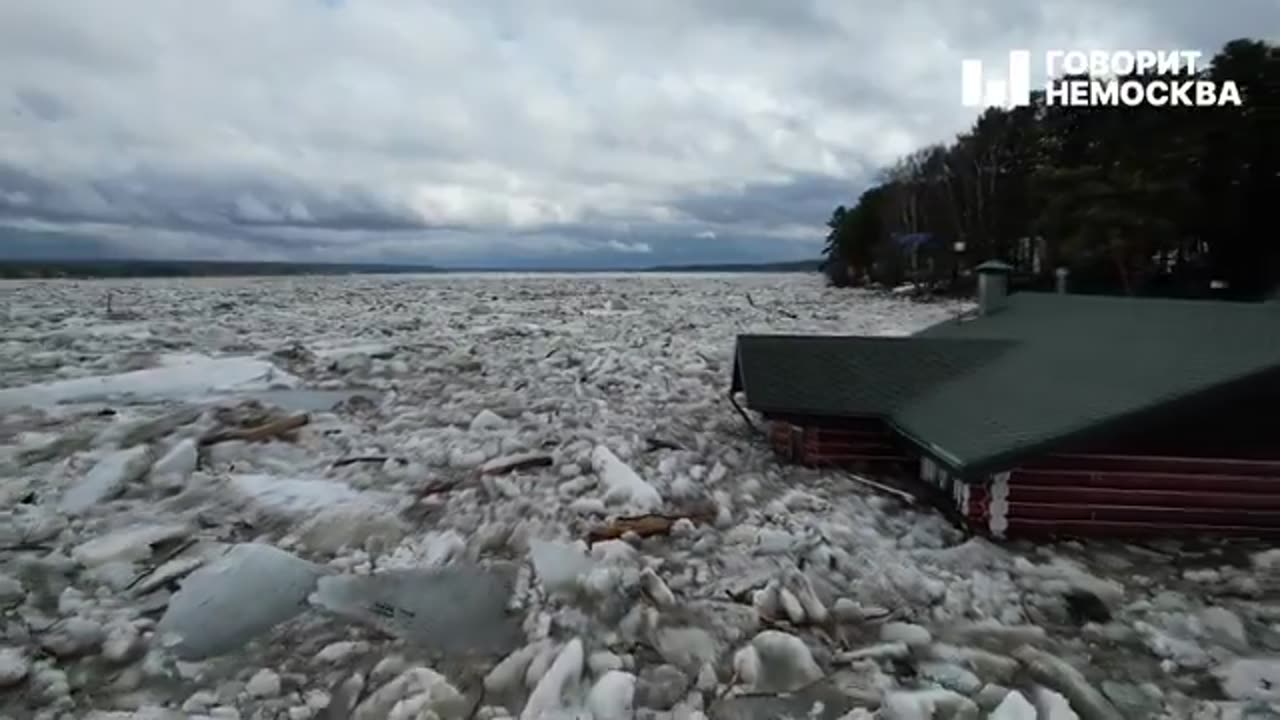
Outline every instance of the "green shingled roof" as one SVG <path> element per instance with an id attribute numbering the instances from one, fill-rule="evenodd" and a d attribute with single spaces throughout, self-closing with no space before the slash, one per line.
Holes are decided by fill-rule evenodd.
<path id="1" fill-rule="evenodd" d="M 948 338 L 918 338 L 820 336 L 745 335 L 738 338 L 734 391 L 747 388 L 750 407 L 759 411 L 803 415 L 826 415 L 886 417 L 910 406 L 911 402 L 936 389 L 939 385 L 989 363 L 1013 343 L 1001 340 L 959 340 Z"/>
<path id="2" fill-rule="evenodd" d="M 1108 429 L 1172 402 L 1280 367 L 1280 303 L 1252 304 L 1023 293 L 1010 296 L 1006 306 L 992 315 L 944 322 L 909 338 L 740 336 L 733 385 L 745 391 L 749 407 L 770 415 L 879 416 L 958 471 L 989 472 L 1073 438 Z"/>

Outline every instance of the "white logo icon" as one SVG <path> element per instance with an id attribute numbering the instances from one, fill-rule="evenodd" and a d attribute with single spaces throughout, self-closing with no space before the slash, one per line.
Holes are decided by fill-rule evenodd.
<path id="1" fill-rule="evenodd" d="M 1006 108 L 1030 105 L 1031 52 L 1027 50 L 1014 50 L 1009 53 L 1007 79 L 996 79 L 984 80 L 982 61 L 977 59 L 966 59 L 962 61 L 962 80 L 961 84 L 962 104 L 967 107 L 1002 107 Z"/>

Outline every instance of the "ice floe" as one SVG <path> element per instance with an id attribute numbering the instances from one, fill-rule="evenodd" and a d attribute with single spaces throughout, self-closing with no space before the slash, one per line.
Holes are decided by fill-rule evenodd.
<path id="1" fill-rule="evenodd" d="M 1203 542 L 996 544 L 962 534 L 932 511 L 848 482 L 842 473 L 783 464 L 724 399 L 739 331 L 902 334 L 965 310 L 958 302 L 919 303 L 870 292 L 827 289 L 810 276 L 514 276 L 121 282 L 130 319 L 106 318 L 94 283 L 18 283 L 5 286 L 13 326 L 0 347 L 0 716 L 41 718 L 520 718 L 612 720 L 962 718 L 1224 718 L 1280 702 L 1280 553 L 1255 544 Z M 262 437 L 251 430 L 300 412 L 308 421 Z"/>
<path id="2" fill-rule="evenodd" d="M 126 398 L 133 400 L 150 399 L 198 399 L 237 390 L 264 389 L 277 386 L 289 387 L 298 382 L 296 378 L 267 361 L 249 357 L 211 357 L 193 354 L 161 356 L 156 367 L 109 375 L 69 379 L 0 390 L 0 408 L 60 403 L 97 401 Z"/>

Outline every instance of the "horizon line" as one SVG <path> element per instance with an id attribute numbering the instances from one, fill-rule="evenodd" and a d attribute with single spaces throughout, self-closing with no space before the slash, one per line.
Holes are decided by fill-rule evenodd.
<path id="1" fill-rule="evenodd" d="M 294 267 L 370 269 L 385 269 L 407 274 L 416 271 L 427 273 L 536 272 L 638 272 L 670 270 L 765 267 L 779 265 L 813 264 L 815 272 L 823 261 L 821 257 L 771 260 L 709 261 L 645 265 L 610 266 L 604 265 L 578 266 L 571 265 L 521 266 L 439 265 L 422 262 L 368 261 L 245 260 L 158 258 L 0 258 L 0 264 L 19 265 L 55 265 L 78 266 L 97 264 L 110 265 L 152 265 L 173 264 L 237 266 Z"/>

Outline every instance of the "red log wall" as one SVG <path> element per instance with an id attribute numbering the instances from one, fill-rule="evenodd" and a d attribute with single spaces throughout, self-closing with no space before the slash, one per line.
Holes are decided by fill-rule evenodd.
<path id="1" fill-rule="evenodd" d="M 1280 460 L 1103 454 L 1063 454 L 1044 457 L 970 486 L 965 513 L 974 525 L 995 536 L 1092 535 L 1125 536 L 1165 536 L 1195 534 L 1267 536 L 1280 535 Z"/>
<path id="2" fill-rule="evenodd" d="M 884 423 L 872 420 L 844 421 L 838 426 L 801 425 L 774 421 L 769 432 L 774 448 L 787 460 L 811 466 L 912 467 L 922 482 L 951 497 L 966 522 L 977 532 L 995 537 L 1066 535 L 1073 536 L 1170 536 L 1190 534 L 1280 536 L 1280 459 L 1266 460 L 1100 452 L 1049 455 L 984 479 L 963 481 L 908 446 Z"/>
<path id="3" fill-rule="evenodd" d="M 781 421 L 773 422 L 770 427 L 770 439 L 775 451 L 788 460 L 807 466 L 833 466 L 901 464 L 911 462 L 913 457 L 885 423 L 875 420 L 844 421 L 840 427 L 818 426 L 803 426 Z"/>

